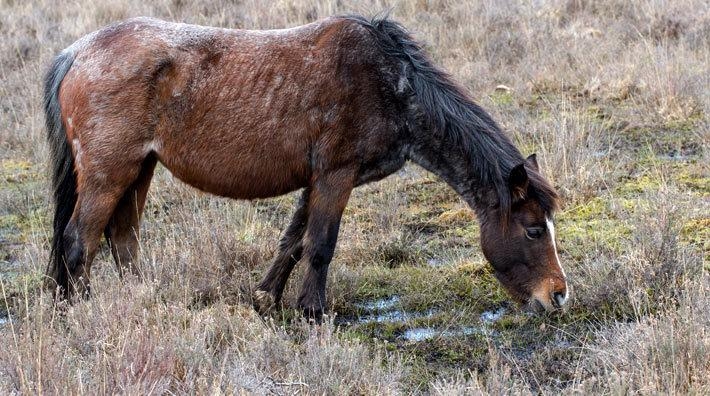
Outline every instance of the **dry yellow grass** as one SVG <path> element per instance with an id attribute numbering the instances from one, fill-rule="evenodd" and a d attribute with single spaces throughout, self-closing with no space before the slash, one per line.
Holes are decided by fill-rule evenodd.
<path id="1" fill-rule="evenodd" d="M 457 2 L 444 0 L 381 1 L 289 0 L 272 1 L 182 0 L 95 2 L 90 1 L 0 0 L 0 322 L 0 393 L 94 394 L 103 393 L 152 394 L 164 393 L 351 394 L 432 393 L 436 394 L 567 393 L 710 394 L 710 281 L 707 261 L 710 257 L 710 149 L 710 10 L 705 1 L 606 0 L 500 1 Z M 49 202 L 40 82 L 52 56 L 81 36 L 111 22 L 138 15 L 233 28 L 270 28 L 294 26 L 333 14 L 354 12 L 371 15 L 391 7 L 391 14 L 422 40 L 437 62 L 449 70 L 512 135 L 525 153 L 538 152 L 542 168 L 564 195 L 565 207 L 557 218 L 561 252 L 574 291 L 568 312 L 558 317 L 531 317 L 505 304 L 506 297 L 489 272 L 476 245 L 478 231 L 467 208 L 445 185 L 413 166 L 386 180 L 356 191 L 346 212 L 328 290 L 330 306 L 341 317 L 316 327 L 301 323 L 288 308 L 261 319 L 240 301 L 240 290 L 256 281 L 268 263 L 294 203 L 293 195 L 255 202 L 238 202 L 206 196 L 182 185 L 162 169 L 151 187 L 142 240 L 144 278 L 120 282 L 106 253 L 95 262 L 95 296 L 58 316 L 39 289 L 49 247 Z M 398 310 L 409 314 L 402 321 L 358 322 L 368 301 L 391 297 Z M 438 335 L 416 343 L 406 333 L 423 327 L 436 329 Z M 500 309 L 505 314 L 487 324 L 480 315 Z M 286 303 L 296 293 L 290 281 Z"/>

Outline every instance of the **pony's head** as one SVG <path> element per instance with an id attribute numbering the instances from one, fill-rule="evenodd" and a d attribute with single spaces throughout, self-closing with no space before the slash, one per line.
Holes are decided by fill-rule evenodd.
<path id="1" fill-rule="evenodd" d="M 535 309 L 544 308 L 547 312 L 561 309 L 568 299 L 568 288 L 565 274 L 559 261 L 556 247 L 553 215 L 558 206 L 556 192 L 540 174 L 534 153 L 522 163 L 512 168 L 507 180 L 508 200 L 486 214 L 481 224 L 481 243 L 483 253 L 494 269 L 495 276 L 514 299 Z"/>

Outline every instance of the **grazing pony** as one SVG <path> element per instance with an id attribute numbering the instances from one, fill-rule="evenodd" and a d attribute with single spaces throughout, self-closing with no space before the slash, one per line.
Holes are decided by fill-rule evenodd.
<path id="1" fill-rule="evenodd" d="M 410 160 L 442 178 L 474 209 L 481 224 L 481 248 L 503 286 L 518 301 L 551 310 L 561 309 L 567 299 L 566 279 L 556 251 L 553 218 L 559 198 L 540 172 L 534 155 L 525 159 L 494 121 L 443 71 L 435 66 L 420 46 L 401 25 L 386 18 L 367 20 L 359 16 L 333 17 L 292 29 L 259 31 L 213 28 L 138 18 L 114 24 L 82 38 L 56 56 L 46 77 L 44 104 L 52 162 L 55 209 L 48 275 L 58 299 L 89 292 L 90 268 L 103 232 L 120 272 L 137 272 L 139 225 L 154 167 L 158 161 L 184 182 L 212 194 L 239 199 L 270 198 L 302 188 L 301 198 L 279 244 L 279 252 L 254 294 L 255 307 L 264 311 L 280 301 L 288 277 L 299 260 L 307 266 L 297 305 L 308 315 L 317 317 L 324 311 L 327 271 L 335 248 L 341 217 L 353 187 L 385 178 Z"/>

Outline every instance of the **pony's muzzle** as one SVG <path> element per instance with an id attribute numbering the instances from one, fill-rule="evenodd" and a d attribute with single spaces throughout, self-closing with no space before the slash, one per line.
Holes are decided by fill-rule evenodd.
<path id="1" fill-rule="evenodd" d="M 560 309 L 564 306 L 567 301 L 567 292 L 566 290 L 562 292 L 560 291 L 556 291 L 552 293 L 551 299 L 552 303 L 555 308 Z"/>
<path id="2" fill-rule="evenodd" d="M 562 310 L 564 306 L 568 301 L 569 294 L 566 280 L 562 279 L 556 279 L 545 282 L 536 290 L 532 294 L 531 302 L 535 302 L 547 312 L 552 312 Z"/>

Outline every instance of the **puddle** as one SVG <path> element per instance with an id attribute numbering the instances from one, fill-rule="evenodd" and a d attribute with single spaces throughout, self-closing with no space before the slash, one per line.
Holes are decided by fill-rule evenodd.
<path id="1" fill-rule="evenodd" d="M 414 319 L 433 316 L 434 312 L 432 309 L 424 312 L 408 312 L 403 310 L 395 309 L 400 303 L 400 297 L 396 295 L 366 303 L 356 304 L 357 307 L 367 312 L 366 314 L 358 317 L 355 322 L 362 324 L 371 323 L 389 323 L 405 322 Z"/>
<path id="2" fill-rule="evenodd" d="M 398 304 L 400 300 L 399 296 L 395 295 L 388 298 L 381 299 L 371 302 L 366 303 L 356 304 L 357 307 L 368 311 L 384 311 L 389 310 L 393 308 Z"/>
<path id="3" fill-rule="evenodd" d="M 362 316 L 357 319 L 357 322 L 362 324 L 371 323 L 390 323 L 405 322 L 409 320 L 421 318 L 430 317 L 436 313 L 433 309 L 422 313 L 418 312 L 414 313 L 410 312 L 396 310 L 394 311 L 384 312 L 379 314 L 375 314 Z"/>
<path id="4" fill-rule="evenodd" d="M 7 316 L 0 316 L 0 328 L 1 328 L 10 323 L 10 318 Z"/>
<path id="5" fill-rule="evenodd" d="M 476 334 L 493 334 L 496 330 L 489 329 L 488 326 L 502 318 L 508 310 L 504 306 L 495 310 L 485 311 L 479 316 L 483 326 L 471 326 L 449 329 L 444 329 L 433 327 L 425 327 L 413 328 L 405 331 L 402 338 L 408 341 L 418 342 L 441 337 L 449 338 L 465 336 Z"/>
<path id="6" fill-rule="evenodd" d="M 446 263 L 442 260 L 437 258 L 432 258 L 427 260 L 427 265 L 429 265 L 431 267 L 440 267 L 444 265 Z"/>
<path id="7" fill-rule="evenodd" d="M 415 328 L 413 329 L 406 330 L 402 337 L 403 338 L 409 341 L 421 341 L 433 338 L 437 336 L 440 332 L 438 330 L 431 328 Z"/>
<path id="8" fill-rule="evenodd" d="M 656 156 L 657 159 L 671 161 L 687 161 L 693 159 L 693 156 L 675 152 L 670 152 L 672 153 L 665 154 L 661 154 Z"/>
<path id="9" fill-rule="evenodd" d="M 574 345 L 570 342 L 566 340 L 560 340 L 555 343 L 555 345 L 556 347 L 564 349 L 568 349 L 573 348 Z"/>
<path id="10" fill-rule="evenodd" d="M 487 332 L 481 328 L 473 327 L 464 327 L 456 329 L 449 329 L 443 330 L 435 328 L 425 328 L 415 328 L 405 331 L 402 338 L 408 341 L 418 342 L 440 337 L 450 338 L 475 334 L 486 334 Z"/>
<path id="11" fill-rule="evenodd" d="M 506 312 L 507 311 L 505 307 L 501 307 L 494 311 L 484 311 L 480 316 L 480 320 L 485 324 L 490 324 L 495 322 L 502 318 L 503 316 Z"/>
<path id="12" fill-rule="evenodd" d="M 419 327 L 408 329 L 402 334 L 401 338 L 407 341 L 418 342 L 441 337 L 449 338 L 465 336 L 476 334 L 492 334 L 496 332 L 488 327 L 503 317 L 508 312 L 506 306 L 482 312 L 479 317 L 481 326 L 467 326 L 450 328 L 432 327 Z M 353 321 L 360 324 L 375 323 L 404 323 L 413 319 L 428 318 L 433 317 L 438 311 L 432 309 L 422 312 L 409 312 L 396 308 L 402 305 L 399 296 L 396 295 L 381 299 L 355 305 L 367 312 Z"/>

